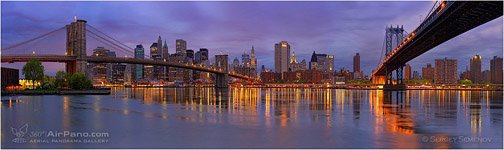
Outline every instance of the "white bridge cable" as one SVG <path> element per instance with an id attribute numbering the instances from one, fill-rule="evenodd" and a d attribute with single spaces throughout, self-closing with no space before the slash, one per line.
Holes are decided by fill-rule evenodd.
<path id="1" fill-rule="evenodd" d="M 99 33 L 100 33 L 106 37 L 107 37 L 112 40 L 121 45 L 124 47 L 129 51 L 131 51 L 134 55 L 134 49 L 126 45 L 112 37 L 108 35 L 94 27 L 88 24 L 87 25 L 89 28 L 90 26 L 90 29 L 97 31 Z M 151 56 L 147 55 L 144 54 L 145 57 L 149 58 Z"/>
<path id="2" fill-rule="evenodd" d="M 36 40 L 41 39 L 47 36 L 57 32 L 63 29 L 65 29 L 65 27 L 62 27 L 57 29 L 44 34 L 28 40 L 26 41 L 21 42 L 5 48 L 2 48 L 1 51 L 6 51 L 19 46 L 32 42 Z"/>
<path id="3" fill-rule="evenodd" d="M 109 43 L 99 39 L 99 37 L 97 37 L 97 36 L 93 34 L 89 34 L 89 38 L 90 36 L 93 40 L 94 39 L 99 42 L 111 48 L 120 50 L 122 49 Z M 118 51 L 123 53 L 125 52 L 123 51 Z"/>
<path id="4" fill-rule="evenodd" d="M 134 55 L 134 52 L 130 51 L 125 48 L 120 46 L 113 42 L 89 30 L 86 31 L 89 33 L 90 33 L 95 36 L 103 40 L 100 40 L 96 38 L 93 38 L 99 41 L 100 42 L 104 42 L 104 41 L 108 42 L 108 43 L 113 45 L 117 47 L 115 48 L 119 48 L 116 50 L 120 50 L 120 51 L 125 53 L 127 54 Z"/>

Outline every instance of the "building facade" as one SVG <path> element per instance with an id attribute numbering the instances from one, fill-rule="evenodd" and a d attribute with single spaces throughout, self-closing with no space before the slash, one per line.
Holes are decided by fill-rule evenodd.
<path id="1" fill-rule="evenodd" d="M 150 47 L 150 53 L 151 59 L 158 61 L 163 61 L 162 50 L 163 49 L 159 49 L 160 45 L 162 45 L 162 43 L 157 43 L 155 41 Z M 164 74 L 164 67 L 162 66 L 153 66 L 154 70 L 153 71 L 154 74 L 152 79 L 150 80 L 159 80 L 164 79 L 165 75 Z M 158 39 L 158 42 L 161 40 L 159 39 Z"/>
<path id="2" fill-rule="evenodd" d="M 406 64 L 404 68 L 404 80 L 411 80 L 411 72 L 412 74 L 411 70 L 411 66 L 408 64 Z"/>
<path id="3" fill-rule="evenodd" d="M 289 71 L 293 71 L 294 72 L 300 70 L 306 70 L 306 62 L 304 58 L 301 62 L 299 62 L 297 61 L 294 50 L 292 53 L 291 59 L 289 65 Z"/>
<path id="4" fill-rule="evenodd" d="M 434 80 L 435 72 L 434 74 L 435 70 L 432 66 L 431 64 L 427 64 L 425 68 L 424 66 L 422 69 L 422 79 L 429 80 L 431 82 L 435 81 Z M 419 79 L 418 77 L 417 79 Z"/>
<path id="5" fill-rule="evenodd" d="M 333 72 L 334 70 L 334 57 L 333 55 L 321 54 L 316 54 L 314 50 L 311 59 L 309 63 L 309 69 L 312 70 L 317 70 L 327 72 Z"/>
<path id="6" fill-rule="evenodd" d="M 480 55 L 476 55 L 472 57 L 470 61 L 470 80 L 474 83 L 480 83 L 482 80 L 481 73 L 481 65 L 482 57 Z"/>
<path id="7" fill-rule="evenodd" d="M 138 80 L 143 79 L 143 65 L 141 64 L 135 64 L 133 67 L 133 80 Z M 143 45 L 139 44 L 141 45 L 136 45 L 135 52 L 135 58 L 138 59 L 144 59 L 145 54 L 144 51 Z"/>
<path id="8" fill-rule="evenodd" d="M 274 62 L 275 66 L 275 73 L 279 73 L 281 74 L 284 72 L 288 71 L 288 66 L 290 58 L 290 46 L 288 42 L 286 41 L 281 41 L 280 43 L 276 43 L 275 46 Z"/>
<path id="9" fill-rule="evenodd" d="M 185 53 L 183 54 L 187 53 L 185 52 L 187 48 L 187 42 L 185 40 L 181 39 L 177 39 L 176 42 L 176 53 Z"/>
<path id="10" fill-rule="evenodd" d="M 447 59 L 446 57 L 443 59 L 436 59 L 435 62 L 434 83 L 439 84 L 454 84 L 458 83 L 457 61 L 458 60 L 451 59 Z"/>
<path id="11" fill-rule="evenodd" d="M 490 67 L 491 79 L 491 83 L 496 84 L 503 84 L 503 58 L 495 56 L 494 56 L 492 60 L 490 62 Z"/>

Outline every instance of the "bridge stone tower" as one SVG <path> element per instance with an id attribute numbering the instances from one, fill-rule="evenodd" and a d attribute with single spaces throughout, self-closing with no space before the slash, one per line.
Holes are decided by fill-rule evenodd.
<path id="1" fill-rule="evenodd" d="M 66 51 L 66 55 L 69 56 L 76 56 L 77 60 L 74 62 L 68 62 L 66 65 L 66 72 L 71 75 L 77 72 L 87 73 L 86 72 L 86 62 L 79 59 L 86 57 L 86 25 L 87 21 L 83 20 L 78 20 L 76 19 L 75 21 L 67 25 L 66 26 L 67 32 Z"/>
<path id="2" fill-rule="evenodd" d="M 222 71 L 227 72 L 228 70 L 228 55 L 215 55 L 215 68 Z M 215 87 L 218 88 L 227 88 L 228 86 L 228 82 L 229 78 L 227 74 L 223 74 L 217 73 L 215 75 Z"/>

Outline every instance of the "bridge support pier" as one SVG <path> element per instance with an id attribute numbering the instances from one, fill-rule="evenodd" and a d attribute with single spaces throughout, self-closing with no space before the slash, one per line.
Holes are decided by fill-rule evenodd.
<path id="1" fill-rule="evenodd" d="M 228 75 L 226 74 L 215 74 L 215 78 L 214 85 L 215 83 L 215 88 L 228 88 Z"/>
<path id="2" fill-rule="evenodd" d="M 395 84 L 394 84 L 392 76 L 392 73 L 394 70 L 390 70 L 386 69 L 385 85 L 383 86 L 383 90 L 393 91 L 398 90 L 405 90 L 406 88 L 405 83 L 404 85 L 403 74 L 403 66 L 405 65 L 402 65 L 396 69 L 396 80 Z"/>

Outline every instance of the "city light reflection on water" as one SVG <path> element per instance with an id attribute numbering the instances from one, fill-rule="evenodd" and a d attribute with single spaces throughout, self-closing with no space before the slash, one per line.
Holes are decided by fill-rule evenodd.
<path id="1" fill-rule="evenodd" d="M 502 91 L 453 91 L 431 90 L 396 91 L 392 92 L 376 90 L 313 89 L 301 88 L 230 88 L 225 90 L 210 88 L 114 88 L 111 95 L 63 96 L 19 96 L 17 103 L 2 103 L 2 146 L 9 148 L 27 148 L 31 147 L 42 148 L 138 148 L 502 148 Z M 63 144 L 35 144 L 31 143 L 19 144 L 10 141 L 15 137 L 11 134 L 10 127 L 18 127 L 25 123 L 30 124 L 30 129 L 61 130 L 78 130 L 105 131 L 110 133 L 110 142 L 98 144 L 69 143 Z M 459 141 L 447 141 L 442 139 L 461 138 L 489 138 L 491 142 Z"/>

